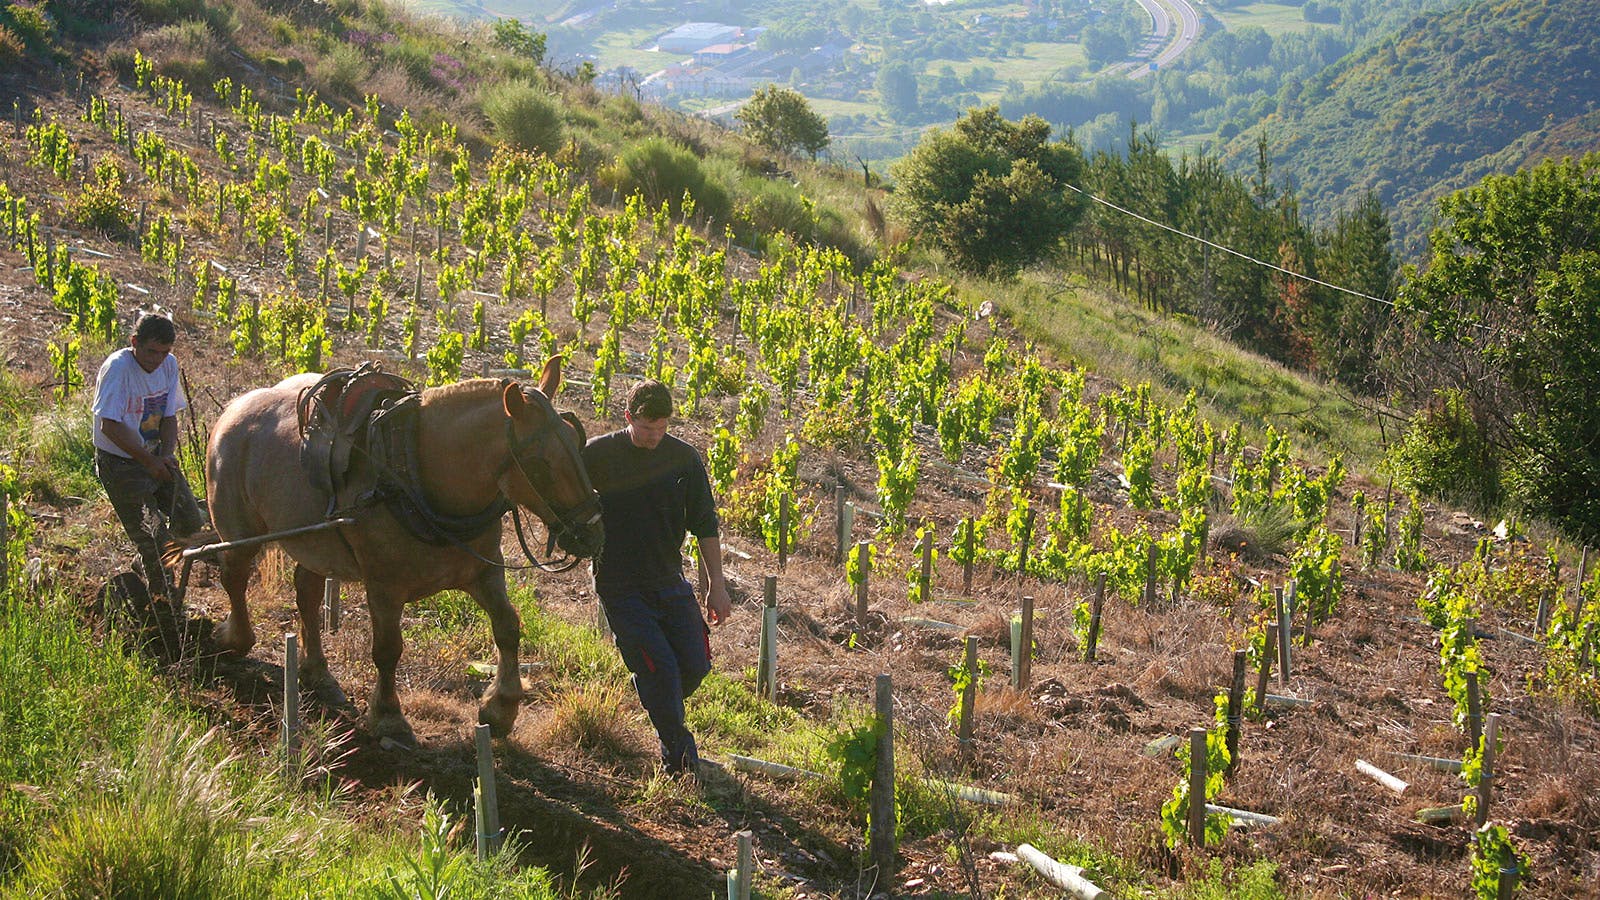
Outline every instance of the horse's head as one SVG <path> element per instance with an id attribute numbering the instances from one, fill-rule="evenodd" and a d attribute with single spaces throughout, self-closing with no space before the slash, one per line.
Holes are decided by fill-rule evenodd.
<path id="1" fill-rule="evenodd" d="M 510 462 L 502 477 L 501 489 L 512 501 L 534 512 L 547 526 L 557 546 L 573 556 L 588 558 L 597 556 L 605 543 L 598 495 L 593 488 L 580 454 L 586 439 L 580 421 L 571 413 L 557 413 L 550 400 L 561 381 L 560 357 L 547 361 L 538 388 L 526 388 L 515 382 L 507 383 L 502 396 L 508 423 Z"/>

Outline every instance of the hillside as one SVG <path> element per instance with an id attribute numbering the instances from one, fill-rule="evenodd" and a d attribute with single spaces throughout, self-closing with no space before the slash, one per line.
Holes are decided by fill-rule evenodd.
<path id="1" fill-rule="evenodd" d="M 596 618 L 585 573 L 512 577 L 529 695 L 516 731 L 497 744 L 503 824 L 525 836 L 507 866 L 546 867 L 587 893 L 615 883 L 621 896 L 682 898 L 720 891 L 739 830 L 753 831 L 761 897 L 1058 897 L 1010 856 L 1024 841 L 1078 866 L 1119 897 L 1463 896 L 1472 889 L 1473 828 L 1464 821 L 1418 822 L 1419 810 L 1460 804 L 1469 785 L 1403 753 L 1470 761 L 1465 672 L 1480 678 L 1502 733 L 1488 817 L 1531 862 L 1525 897 L 1594 897 L 1600 880 L 1600 739 L 1593 641 L 1600 578 L 1572 577 L 1582 552 L 1389 493 L 1312 446 L 1208 417 L 1200 392 L 1234 376 L 1218 361 L 1181 396 L 1163 396 L 1055 355 L 938 278 L 761 230 L 749 193 L 725 198 L 735 231 L 690 203 L 630 198 L 603 138 L 682 123 L 498 57 L 481 35 L 412 33 L 391 18 L 396 40 L 535 78 L 579 140 L 550 156 L 493 146 L 466 100 L 424 111 L 307 94 L 285 56 L 325 44 L 368 66 L 391 52 L 334 37 L 373 34 L 370 6 L 280 7 L 245 1 L 231 7 L 255 32 L 296 37 L 270 49 L 231 43 L 202 83 L 160 56 L 150 30 L 61 45 L 85 78 L 37 61 L 0 75 L 19 112 L 0 128 L 0 426 L 11 527 L 0 638 L 0 894 L 27 896 L 94 866 L 194 855 L 226 882 L 211 894 L 374 896 L 406 871 L 428 794 L 462 819 L 435 859 L 470 846 L 472 730 L 490 639 L 483 615 L 461 594 L 439 595 L 407 610 L 400 696 L 421 743 L 409 752 L 374 739 L 357 708 L 310 704 L 312 759 L 285 787 L 277 754 L 285 633 L 297 630 L 287 560 L 270 558 L 253 588 L 259 643 L 243 660 L 223 656 L 210 638 L 227 600 L 203 567 L 183 610 L 122 608 L 102 588 L 127 566 L 128 550 L 88 466 L 87 378 L 124 336 L 131 305 L 155 300 L 173 310 L 193 399 L 183 464 L 197 475 L 203 437 L 228 399 L 292 372 L 376 360 L 421 382 L 444 382 L 566 355 L 568 383 L 555 399 L 596 433 L 617 426 L 625 388 L 646 374 L 673 382 L 683 409 L 678 432 L 707 453 L 717 486 L 737 611 L 713 636 L 718 670 L 691 702 L 690 721 L 715 767 L 696 785 L 656 773 L 648 727 Z M 1279 820 L 1195 847 L 1162 831 L 1162 808 L 1186 773 L 1170 747 L 1191 728 L 1210 728 L 1241 651 L 1259 704 L 1241 722 L 1237 768 L 1207 796 Z M 865 810 L 846 776 L 881 673 L 893 675 L 900 852 L 893 882 L 863 867 Z M 131 784 L 143 765 L 148 783 L 202 786 L 255 769 L 272 791 L 259 819 L 218 801 L 222 839 L 187 845 Z M 330 665 L 351 698 L 371 688 L 370 626 L 360 585 L 345 585 L 346 622 L 329 640 Z M 136 749 L 175 721 L 211 726 L 237 760 L 211 768 Z M 1297 578 L 1291 670 L 1257 691 L 1276 589 Z M 770 700 L 755 690 L 761 595 L 766 575 L 778 577 L 778 678 Z M 977 640 L 973 742 L 959 744 L 947 716 L 966 638 Z M 1030 678 L 1009 689 L 1011 621 L 1026 597 L 1037 601 Z M 835 553 L 840 543 L 874 545 L 865 610 Z M 1070 283 L 1059 302 L 1100 304 L 1094 328 L 1142 329 L 1104 295 Z M 820 773 L 790 781 L 732 771 L 735 754 Z M 1003 807 L 959 803 L 926 777 L 1009 794 Z M 63 646 L 115 660 L 118 679 L 63 660 Z M 1359 758 L 1411 782 L 1397 795 L 1359 773 Z M 1105 615 L 1092 660 L 1086 619 L 1100 583 Z M 936 554 L 926 589 L 917 586 L 922 526 Z M 839 495 L 858 512 L 842 542 L 832 535 Z M 684 154 L 643 158 L 641 176 L 681 165 Z M 780 548 L 773 521 L 794 509 L 792 542 Z M 140 690 L 160 728 L 131 709 Z M 1188 339 L 1163 330 L 1154 349 Z"/>
<path id="2" fill-rule="evenodd" d="M 1291 174 L 1313 215 L 1325 218 L 1352 205 L 1364 192 L 1373 191 L 1385 208 L 1392 209 L 1396 232 L 1411 255 L 1418 250 L 1438 198 L 1494 172 L 1509 172 L 1552 154 L 1577 155 L 1600 148 L 1600 133 L 1593 128 L 1594 100 L 1600 96 L 1600 38 L 1591 26 L 1600 9 L 1595 0 L 1491 0 L 1456 10 L 1417 17 L 1397 37 L 1358 50 L 1291 92 L 1275 113 L 1231 143 L 1225 152 L 1244 164 L 1251 160 L 1257 135 L 1268 136 L 1277 168 Z"/>

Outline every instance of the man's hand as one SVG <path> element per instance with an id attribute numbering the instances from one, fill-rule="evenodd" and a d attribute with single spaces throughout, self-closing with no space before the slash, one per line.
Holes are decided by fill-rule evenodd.
<path id="1" fill-rule="evenodd" d="M 162 456 L 148 455 L 140 462 L 151 477 L 160 482 L 168 482 L 174 480 L 176 474 L 179 470 L 175 456 Z"/>
<path id="2" fill-rule="evenodd" d="M 731 602 L 723 577 L 710 578 L 709 586 L 705 593 L 705 604 L 709 625 L 720 625 L 731 615 Z"/>

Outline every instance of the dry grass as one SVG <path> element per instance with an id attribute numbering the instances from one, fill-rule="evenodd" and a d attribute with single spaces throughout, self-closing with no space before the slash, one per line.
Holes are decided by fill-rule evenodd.
<path id="1" fill-rule="evenodd" d="M 636 715 L 619 715 L 620 710 L 632 710 L 638 706 L 628 686 L 614 684 L 574 686 L 558 692 L 552 699 L 548 711 L 537 722 L 535 740 L 538 745 L 548 748 L 567 746 L 582 749 L 600 761 L 613 764 L 636 760 L 644 755 Z"/>

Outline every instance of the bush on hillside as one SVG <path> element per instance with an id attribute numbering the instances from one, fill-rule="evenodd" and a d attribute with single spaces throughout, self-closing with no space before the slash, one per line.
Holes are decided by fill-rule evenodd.
<path id="1" fill-rule="evenodd" d="M 497 136 L 506 143 L 519 149 L 553 155 L 562 146 L 564 129 L 560 107 L 549 94 L 527 81 L 512 81 L 494 85 L 484 90 L 481 96 L 482 111 L 493 124 Z"/>
<path id="2" fill-rule="evenodd" d="M 660 138 L 650 138 L 628 147 L 618 158 L 610 173 L 612 182 L 620 194 L 625 196 L 637 191 L 654 207 L 665 201 L 676 211 L 681 211 L 682 198 L 687 194 L 693 198 L 698 214 L 709 220 L 723 224 L 729 220 L 732 201 L 726 186 L 708 176 L 699 159 L 686 148 Z"/>
<path id="3" fill-rule="evenodd" d="M 346 44 L 335 44 L 316 61 L 311 74 L 321 92 L 330 96 L 351 99 L 360 98 L 364 92 L 364 83 L 370 71 L 369 65 L 356 48 Z"/>
<path id="4" fill-rule="evenodd" d="M 1409 431 L 1391 452 L 1391 464 L 1398 483 L 1407 491 L 1466 505 L 1478 511 L 1493 510 L 1502 498 L 1499 463 L 1495 452 L 1487 437 L 1483 414 L 1473 409 L 1470 400 L 1460 390 L 1445 390 L 1436 393 L 1427 405 L 1413 416 Z"/>
<path id="5" fill-rule="evenodd" d="M 185 81 L 192 88 L 211 84 L 222 75 L 225 51 L 224 47 L 206 23 L 198 20 L 188 20 L 157 28 L 141 36 L 136 43 L 145 56 L 153 60 L 156 71 L 163 75 Z"/>
<path id="6" fill-rule="evenodd" d="M 134 8 L 139 17 L 148 22 L 160 24 L 171 23 L 203 16 L 207 10 L 204 0 L 135 0 Z"/>

